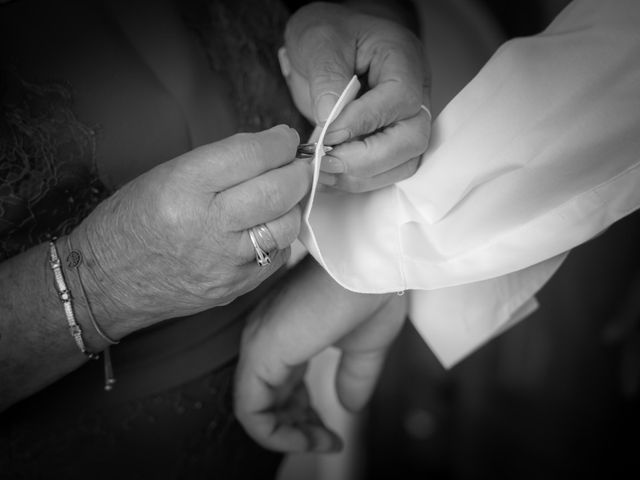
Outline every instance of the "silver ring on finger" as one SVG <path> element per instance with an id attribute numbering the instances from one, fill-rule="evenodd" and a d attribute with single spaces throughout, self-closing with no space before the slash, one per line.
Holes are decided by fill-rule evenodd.
<path id="1" fill-rule="evenodd" d="M 254 232 L 258 245 L 266 252 L 271 252 L 278 249 L 278 244 L 276 240 L 271 231 L 265 223 L 254 226 L 251 230 Z"/>
<path id="2" fill-rule="evenodd" d="M 259 233 L 258 232 L 258 227 L 252 227 L 249 231 L 249 236 L 255 251 L 255 256 L 257 264 L 262 267 L 267 266 L 271 264 L 271 260 L 269 251 L 264 250 L 260 244 L 258 240 Z"/>

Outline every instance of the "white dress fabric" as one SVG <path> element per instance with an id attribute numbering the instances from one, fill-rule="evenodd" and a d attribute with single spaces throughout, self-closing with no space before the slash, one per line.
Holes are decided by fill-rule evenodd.
<path id="1" fill-rule="evenodd" d="M 609 225 L 640 207 L 640 0 L 579 0 L 572 3 L 540 35 L 512 40 L 503 45 L 474 79 L 449 104 L 433 123 L 432 141 L 415 176 L 390 187 L 361 195 L 314 190 L 307 206 L 301 241 L 337 282 L 350 290 L 367 293 L 410 291 L 410 317 L 441 362 L 448 367 L 537 308 L 534 295 L 545 284 L 561 264 L 569 250 L 605 230 Z M 358 87 L 354 80 L 339 103 L 333 116 L 353 97 Z"/>

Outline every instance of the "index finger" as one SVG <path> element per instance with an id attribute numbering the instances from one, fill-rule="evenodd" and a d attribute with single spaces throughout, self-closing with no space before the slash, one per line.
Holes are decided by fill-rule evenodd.
<path id="1" fill-rule="evenodd" d="M 285 125 L 280 125 L 267 130 L 255 133 L 240 133 L 214 143 L 200 147 L 189 154 L 194 159 L 191 163 L 198 176 L 217 192 L 228 189 L 269 171 L 287 164 L 294 159 L 300 139 L 296 130 Z"/>

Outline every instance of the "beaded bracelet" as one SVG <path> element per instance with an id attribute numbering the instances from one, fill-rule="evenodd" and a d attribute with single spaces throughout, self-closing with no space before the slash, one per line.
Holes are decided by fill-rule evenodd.
<path id="1" fill-rule="evenodd" d="M 63 305 L 69 329 L 73 339 L 80 350 L 84 355 L 91 359 L 95 359 L 100 358 L 98 354 L 89 351 L 86 347 L 82 334 L 82 329 L 76 320 L 73 306 L 71 293 L 68 289 L 61 266 L 61 262 L 58 253 L 55 240 L 49 241 L 49 263 L 54 275 L 56 288 L 59 298 Z"/>
<path id="2" fill-rule="evenodd" d="M 118 345 L 119 341 L 114 340 L 108 336 L 100 326 L 97 321 L 94 314 L 81 277 L 80 267 L 83 262 L 83 257 L 81 252 L 72 248 L 70 237 L 67 235 L 67 246 L 68 252 L 66 261 L 68 267 L 75 271 L 79 286 L 84 299 L 90 321 L 93 327 L 97 333 L 104 341 L 110 345 Z M 104 365 L 104 377 L 105 375 L 104 389 L 109 392 L 113 387 L 116 381 L 114 376 L 109 345 L 102 353 Z"/>
<path id="3" fill-rule="evenodd" d="M 94 314 L 85 289 L 80 272 L 80 267 L 83 262 L 83 257 L 81 252 L 72 248 L 69 236 L 67 236 L 67 241 L 68 253 L 66 262 L 68 267 L 75 271 L 77 280 L 86 305 L 89 318 L 93 327 L 100 337 L 107 343 L 111 345 L 117 345 L 119 341 L 114 340 L 108 336 L 100 326 L 97 321 Z"/>

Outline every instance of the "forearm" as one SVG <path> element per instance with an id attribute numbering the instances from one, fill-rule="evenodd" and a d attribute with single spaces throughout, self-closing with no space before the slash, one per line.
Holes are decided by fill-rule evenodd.
<path id="1" fill-rule="evenodd" d="M 236 416 L 253 438 L 266 447 L 281 451 L 332 451 L 340 443 L 335 434 L 323 426 L 319 416 L 315 413 L 304 383 L 304 372 L 309 361 L 318 353 L 330 346 L 340 348 L 341 354 L 335 377 L 336 394 L 344 407 L 353 411 L 359 410 L 370 396 L 383 363 L 385 352 L 402 325 L 404 309 L 402 303 L 392 301 L 394 294 L 370 295 L 353 293 L 340 286 L 309 256 L 293 269 L 276 294 L 265 300 L 249 319 L 243 335 L 240 359 L 236 373 L 236 385 L 234 399 Z"/>
<path id="2" fill-rule="evenodd" d="M 88 359 L 79 349 L 70 332 L 63 306 L 57 292 L 53 273 L 49 263 L 49 244 L 41 244 L 2 263 L 0 269 L 0 411 L 45 387 L 82 365 Z M 66 268 L 65 280 L 71 294 L 77 322 L 82 327 L 82 336 L 88 350 L 92 352 L 99 352 L 108 345 L 93 328 L 89 320 L 87 306 L 76 276 Z M 62 238 L 57 241 L 59 256 L 64 266 L 68 254 L 66 238 Z M 97 295 L 90 281 L 86 287 L 88 297 Z M 109 325 L 101 325 L 112 336 Z M 105 318 L 98 312 L 103 322 Z"/>
<path id="3" fill-rule="evenodd" d="M 278 345 L 286 350 L 287 361 L 295 363 L 304 361 L 331 345 L 358 326 L 370 318 L 392 298 L 393 294 L 372 295 L 351 292 L 338 285 L 311 256 L 299 263 L 283 282 L 279 291 L 265 306 L 268 310 L 266 320 L 267 324 L 261 333 L 264 345 Z M 282 348 L 276 353 L 270 347 L 266 349 L 278 355 L 283 355 Z"/>
<path id="4" fill-rule="evenodd" d="M 58 238 L 56 245 L 66 286 L 71 294 L 71 302 L 86 350 L 94 354 L 103 351 L 110 344 L 96 329 L 91 320 L 91 314 L 102 333 L 114 342 L 135 331 L 172 316 L 190 313 L 186 311 L 165 309 L 159 313 L 153 298 L 164 298 L 154 290 L 157 282 L 149 281 L 150 275 L 131 275 L 140 265 L 124 254 L 135 251 L 121 232 L 130 231 L 135 219 L 125 225 L 121 216 L 114 213 L 118 205 L 116 195 L 101 204 L 67 237 Z M 43 243 L 0 264 L 0 411 L 47 386 L 80 366 L 87 360 L 72 336 L 63 304 L 58 293 L 53 271 L 49 263 L 49 244 Z M 70 248 L 78 252 L 82 261 L 75 268 L 67 264 Z M 154 253 L 138 249 L 135 260 L 144 261 Z M 138 304 L 136 294 L 142 299 Z"/>

